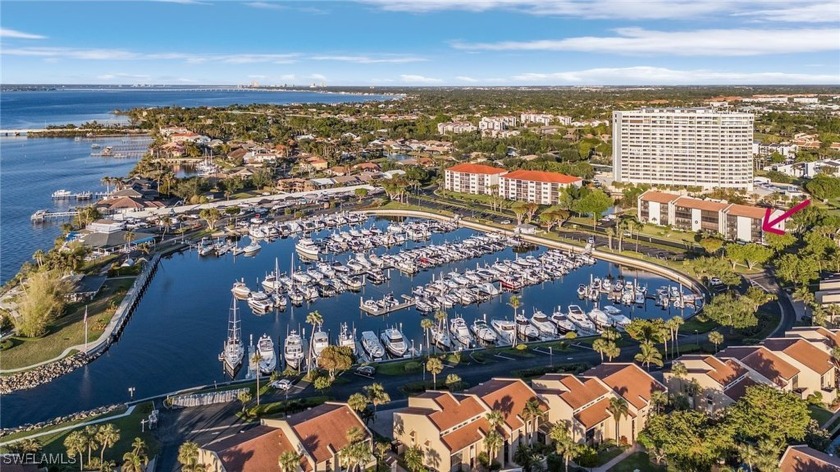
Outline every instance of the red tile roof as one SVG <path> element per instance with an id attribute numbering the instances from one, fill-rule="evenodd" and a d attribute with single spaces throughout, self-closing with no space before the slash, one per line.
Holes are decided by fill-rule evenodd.
<path id="1" fill-rule="evenodd" d="M 724 387 L 748 372 L 738 362 L 732 359 L 728 359 L 722 360 L 718 359 L 713 356 L 705 356 L 703 360 L 712 370 L 707 371 L 707 375 L 719 384 Z"/>
<path id="2" fill-rule="evenodd" d="M 461 173 L 484 174 L 492 175 L 497 174 L 503 174 L 508 171 L 505 169 L 481 164 L 463 163 L 448 168 L 445 170 L 449 171 Z"/>
<path id="3" fill-rule="evenodd" d="M 442 409 L 429 415 L 429 419 L 436 425 L 441 432 L 454 426 L 477 416 L 486 414 L 486 410 L 475 397 L 459 395 L 457 398 L 452 394 L 448 392 L 428 392 L 438 394 L 432 398 Z"/>
<path id="4" fill-rule="evenodd" d="M 578 413 L 574 415 L 575 417 L 587 430 L 597 425 L 610 418 L 611 414 L 607 410 L 610 403 L 609 398 L 605 398 L 590 406 Z"/>
<path id="5" fill-rule="evenodd" d="M 716 212 L 722 210 L 727 207 L 727 204 L 707 200 L 703 200 L 687 197 L 681 197 L 675 201 L 675 205 L 686 208 L 697 209 L 708 211 L 714 211 Z"/>
<path id="6" fill-rule="evenodd" d="M 273 428 L 268 426 L 261 425 L 242 433 L 236 434 L 220 441 L 206 445 L 203 449 L 215 452 L 217 456 L 226 470 L 246 472 L 259 472 L 276 469 L 279 455 L 287 451 L 297 452 L 280 429 Z"/>
<path id="7" fill-rule="evenodd" d="M 441 440 L 447 447 L 453 453 L 461 450 L 470 445 L 482 440 L 485 435 L 489 432 L 491 427 L 487 419 L 481 418 L 463 427 L 457 429 L 445 435 L 441 436 Z"/>
<path id="8" fill-rule="evenodd" d="M 733 400 L 736 401 L 743 397 L 746 393 L 747 388 L 759 384 L 749 377 L 745 377 L 737 382 L 733 384 L 728 388 L 724 390 L 724 394 Z"/>
<path id="9" fill-rule="evenodd" d="M 779 384 L 783 384 L 799 373 L 798 369 L 764 347 L 760 347 L 738 346 L 739 347 L 730 347 L 722 351 L 718 355 L 719 358 L 726 358 L 733 357 L 740 360 L 743 364 L 749 367 L 768 379 Z"/>
<path id="10" fill-rule="evenodd" d="M 342 450 L 348 443 L 346 435 L 351 428 L 357 427 L 364 433 L 365 437 L 369 437 L 369 433 L 359 418 L 346 404 L 326 403 L 303 412 L 291 415 L 285 419 L 298 436 L 302 444 L 315 459 L 318 464 L 333 457 L 333 453 Z M 276 466 L 276 455 L 273 466 Z"/>
<path id="11" fill-rule="evenodd" d="M 766 208 L 744 205 L 736 204 L 732 204 L 727 208 L 726 212 L 728 215 L 746 217 L 753 219 L 763 219 L 766 212 Z"/>
<path id="12" fill-rule="evenodd" d="M 529 387 L 524 381 L 517 379 L 493 379 L 468 390 L 464 393 L 478 395 L 489 409 L 501 411 L 508 426 L 513 430 L 525 426 L 518 415 L 522 412 L 527 402 L 532 399 L 538 399 L 536 392 Z"/>
<path id="13" fill-rule="evenodd" d="M 830 356 L 824 351 L 816 347 L 807 341 L 802 339 L 790 338 L 765 339 L 764 345 L 772 351 L 781 351 L 809 369 L 822 375 L 834 368 L 834 365 Z"/>
<path id="14" fill-rule="evenodd" d="M 541 392 L 558 394 L 560 398 L 566 402 L 572 409 L 577 409 L 590 402 L 608 393 L 608 389 L 603 384 L 597 380 L 592 378 L 585 378 L 581 379 L 571 374 L 548 374 L 534 380 L 547 382 L 552 381 L 559 381 L 567 391 L 559 391 L 552 388 L 541 389 Z"/>
<path id="15" fill-rule="evenodd" d="M 636 408 L 641 409 L 648 405 L 654 391 L 664 391 L 665 387 L 637 365 L 629 363 L 603 363 L 587 371 L 582 375 L 599 378 L 619 395 Z"/>
<path id="16" fill-rule="evenodd" d="M 526 170 L 518 170 L 502 176 L 505 179 L 542 182 L 565 184 L 570 184 L 582 181 L 581 178 L 560 173 L 553 172 Z"/>
<path id="17" fill-rule="evenodd" d="M 840 471 L 840 459 L 829 455 L 804 445 L 790 446 L 783 455 L 779 465 L 780 472 L 836 472 Z"/>
<path id="18" fill-rule="evenodd" d="M 680 197 L 679 195 L 672 194 L 656 191 L 650 190 L 643 193 L 640 197 L 642 201 L 654 202 L 663 203 L 669 203 Z"/>

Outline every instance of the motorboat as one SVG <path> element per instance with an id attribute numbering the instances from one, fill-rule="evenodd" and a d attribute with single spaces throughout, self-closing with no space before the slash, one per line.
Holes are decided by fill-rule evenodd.
<path id="1" fill-rule="evenodd" d="M 588 293 L 588 287 L 584 284 L 579 284 L 578 288 L 577 289 L 577 293 L 578 297 L 582 299 L 586 297 Z"/>
<path id="2" fill-rule="evenodd" d="M 277 362 L 277 358 L 273 341 L 269 335 L 265 334 L 258 339 L 257 348 L 260 358 L 259 364 L 259 369 L 262 374 L 269 375 L 276 369 Z"/>
<path id="3" fill-rule="evenodd" d="M 255 314 L 264 314 L 271 310 L 274 306 L 274 302 L 269 295 L 262 291 L 252 291 L 247 302 L 249 306 Z"/>
<path id="4" fill-rule="evenodd" d="M 431 335 L 431 339 L 432 343 L 443 348 L 448 349 L 452 347 L 451 339 L 444 328 L 436 325 L 430 328 Z"/>
<path id="5" fill-rule="evenodd" d="M 476 319 L 471 326 L 470 329 L 477 339 L 485 343 L 494 344 L 498 341 L 498 337 L 496 333 L 490 328 L 484 319 Z"/>
<path id="6" fill-rule="evenodd" d="M 538 330 L 539 334 L 545 336 L 555 336 L 557 332 L 557 328 L 545 313 L 539 310 L 535 310 L 530 320 L 531 325 Z"/>
<path id="7" fill-rule="evenodd" d="M 233 286 L 231 291 L 236 299 L 243 300 L 247 300 L 252 292 L 245 283 L 243 278 L 243 280 L 234 282 Z"/>
<path id="8" fill-rule="evenodd" d="M 301 361 L 304 357 L 304 352 L 303 339 L 295 330 L 291 330 L 285 339 L 284 348 L 284 358 L 288 367 L 299 370 L 301 365 Z"/>
<path id="9" fill-rule="evenodd" d="M 300 254 L 312 258 L 318 258 L 320 252 L 320 248 L 316 245 L 312 239 L 308 238 L 302 238 L 296 243 L 295 247 L 296 251 Z"/>
<path id="10" fill-rule="evenodd" d="M 501 342 L 507 344 L 514 344 L 517 336 L 517 327 L 515 322 L 505 319 L 492 319 L 490 325 L 497 333 Z"/>
<path id="11" fill-rule="evenodd" d="M 312 340 L 312 352 L 314 357 L 318 358 L 327 346 L 329 346 L 329 337 L 327 332 L 323 331 L 319 325 L 318 330 L 313 333 Z"/>
<path id="12" fill-rule="evenodd" d="M 246 255 L 252 255 L 259 251 L 262 248 L 260 244 L 255 240 L 251 240 L 251 241 L 248 245 L 243 248 L 243 253 Z"/>
<path id="13" fill-rule="evenodd" d="M 404 356 L 407 350 L 407 346 L 403 335 L 398 328 L 394 327 L 390 328 L 386 328 L 382 333 L 380 337 L 385 348 L 393 357 L 400 358 Z"/>
<path id="14" fill-rule="evenodd" d="M 465 321 L 460 315 L 450 320 L 450 335 L 461 344 L 466 347 L 470 347 L 473 341 L 473 338 Z"/>
<path id="15" fill-rule="evenodd" d="M 563 313 L 562 308 L 558 307 L 553 313 L 551 317 L 551 322 L 556 326 L 559 333 L 564 334 L 570 332 L 577 332 L 577 326 L 569 320 L 565 313 Z"/>
<path id="16" fill-rule="evenodd" d="M 517 314 L 514 319 L 517 329 L 517 333 L 520 338 L 525 340 L 532 341 L 539 339 L 539 331 L 535 327 L 531 325 L 527 317 L 522 314 Z"/>
<path id="17" fill-rule="evenodd" d="M 350 349 L 352 354 L 356 354 L 355 330 L 350 330 L 346 323 L 342 323 L 340 331 L 338 338 L 338 347 L 346 347 Z"/>
<path id="18" fill-rule="evenodd" d="M 594 322 L 597 327 L 602 328 L 613 325 L 611 318 L 602 310 L 596 307 L 588 313 L 589 318 Z"/>
<path id="19" fill-rule="evenodd" d="M 74 194 L 70 191 L 65 189 L 61 189 L 52 193 L 52 198 L 55 199 L 68 199 Z"/>
<path id="20" fill-rule="evenodd" d="M 271 294 L 271 298 L 274 304 L 274 306 L 281 309 L 286 307 L 288 303 L 286 297 L 281 294 L 277 293 Z"/>
<path id="21" fill-rule="evenodd" d="M 592 334 L 596 333 L 597 329 L 594 323 L 588 318 L 583 310 L 577 305 L 569 305 L 568 310 L 568 319 L 578 327 L 580 331 L 583 331 Z"/>
<path id="22" fill-rule="evenodd" d="M 364 350 L 373 361 L 381 361 L 385 354 L 384 348 L 373 331 L 364 331 L 361 335 L 361 343 Z"/>
<path id="23" fill-rule="evenodd" d="M 229 317 L 228 330 L 228 334 L 219 357 L 228 372 L 234 372 L 241 364 L 244 357 L 245 349 L 241 337 L 241 321 L 238 314 L 236 299 L 233 298 Z"/>

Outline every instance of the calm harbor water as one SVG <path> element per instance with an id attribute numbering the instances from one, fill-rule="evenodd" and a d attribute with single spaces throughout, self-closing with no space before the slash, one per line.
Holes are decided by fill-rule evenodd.
<path id="1" fill-rule="evenodd" d="M 263 244 L 263 249 L 254 257 L 201 257 L 194 251 L 180 253 L 162 261 L 157 273 L 119 341 L 92 364 L 37 388 L 4 396 L 0 409 L 3 427 L 42 420 L 76 411 L 128 400 L 128 387 L 135 387 L 137 397 L 146 397 L 197 385 L 227 380 L 218 358 L 226 333 L 232 283 L 241 277 L 253 288 L 274 266 L 276 257 L 282 271 L 289 271 L 296 240 L 289 238 Z M 410 294 L 412 287 L 424 284 L 439 274 L 517 256 L 509 249 L 476 259 L 454 263 L 408 277 L 392 269 L 390 282 L 378 286 L 368 284 L 361 293 L 348 292 L 332 298 L 320 299 L 311 304 L 259 316 L 253 315 L 245 302 L 239 302 L 243 339 L 270 334 L 279 350 L 288 329 L 305 328 L 308 334 L 311 329 L 304 321 L 310 311 L 319 310 L 325 321 L 324 327 L 334 341 L 342 321 L 355 326 L 358 335 L 364 330 L 378 331 L 394 324 L 401 324 L 405 336 L 418 347 L 422 346 L 421 314 L 412 308 L 381 317 L 364 316 L 358 308 L 360 296 L 380 298 L 387 293 Z M 652 290 L 668 283 L 663 278 L 633 270 L 625 271 L 600 260 L 596 265 L 583 267 L 556 281 L 524 288 L 521 293 L 525 313 L 530 315 L 536 307 L 549 314 L 559 305 L 578 304 L 589 310 L 592 305 L 578 300 L 575 291 L 579 283 L 589 283 L 590 274 L 602 277 L 608 275 L 636 278 Z M 512 310 L 507 304 L 510 294 L 504 294 L 497 300 L 448 310 L 449 314 L 462 314 L 469 324 L 477 317 L 512 317 Z M 645 308 L 623 308 L 626 314 L 638 317 L 674 316 L 678 311 L 663 311 L 649 300 Z M 431 242 L 458 241 L 475 233 L 471 230 L 460 229 L 450 233 L 433 235 Z M 399 251 L 400 247 L 375 249 L 376 254 Z M 390 222 L 380 218 L 374 223 L 383 229 Z M 337 255 L 335 259 L 345 261 L 349 255 Z M 546 249 L 538 248 L 529 253 L 537 255 Z M 427 244 L 411 242 L 404 247 Z M 314 236 L 326 236 L 330 231 L 324 231 Z M 245 377 L 244 368 L 237 377 Z"/>
<path id="2" fill-rule="evenodd" d="M 53 202 L 51 193 L 61 188 L 76 191 L 105 191 L 99 180 L 105 176 L 124 176 L 134 166 L 134 160 L 90 157 L 92 140 L 55 138 L 0 137 L 0 254 L 0 284 L 9 280 L 37 249 L 49 249 L 60 232 L 60 222 L 38 226 L 30 224 L 30 215 L 40 209 L 61 210 L 76 202 Z M 159 89 L 81 89 L 46 91 L 12 91 L 0 93 L 0 129 L 16 129 L 39 128 L 52 124 L 82 123 L 87 121 L 114 122 L 117 118 L 111 112 L 116 109 L 125 110 L 133 108 L 171 105 L 188 106 L 224 106 L 232 104 L 266 103 L 275 104 L 304 103 L 332 103 L 380 100 L 384 96 L 331 94 L 309 92 L 223 91 L 163 88 Z M 103 146 L 122 144 L 120 137 L 94 141 Z"/>

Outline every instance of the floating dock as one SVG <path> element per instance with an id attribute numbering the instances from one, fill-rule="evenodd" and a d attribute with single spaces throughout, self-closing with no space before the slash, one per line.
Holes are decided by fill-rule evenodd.
<path id="1" fill-rule="evenodd" d="M 47 220 L 54 219 L 63 219 L 67 218 L 72 217 L 78 214 L 78 211 L 59 211 L 37 210 L 30 218 L 33 223 L 41 223 Z"/>
<path id="2" fill-rule="evenodd" d="M 364 305 L 364 298 L 360 296 L 360 309 L 369 315 L 374 316 L 381 316 L 407 308 L 413 307 L 415 304 L 415 298 L 406 295 L 402 295 L 403 302 L 386 308 L 375 308 Z"/>

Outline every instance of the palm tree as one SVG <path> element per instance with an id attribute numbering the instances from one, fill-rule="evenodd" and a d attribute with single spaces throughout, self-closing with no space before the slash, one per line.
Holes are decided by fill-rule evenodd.
<path id="1" fill-rule="evenodd" d="M 608 341 L 602 338 L 599 338 L 593 341 L 592 348 L 600 354 L 600 359 L 603 364 L 605 353 L 607 349 L 607 345 Z"/>
<path id="2" fill-rule="evenodd" d="M 347 402 L 349 407 L 358 413 L 362 413 L 366 409 L 369 402 L 368 398 L 364 395 L 360 393 L 354 393 L 348 398 Z"/>
<path id="3" fill-rule="evenodd" d="M 462 378 L 458 375 L 453 373 L 447 375 L 445 382 L 450 391 L 455 391 L 459 389 L 462 383 Z"/>
<path id="4" fill-rule="evenodd" d="M 485 417 L 488 422 L 492 428 L 499 428 L 504 421 L 504 417 L 502 413 L 498 410 L 492 410 L 486 414 Z"/>
<path id="5" fill-rule="evenodd" d="M 72 431 L 65 439 L 63 443 L 69 456 L 79 456 L 80 471 L 83 469 L 83 455 L 84 451 L 87 446 L 87 440 L 83 432 L 79 431 Z"/>
<path id="6" fill-rule="evenodd" d="M 754 471 L 753 470 L 753 465 L 758 458 L 759 454 L 758 450 L 752 445 L 747 443 L 736 443 L 736 448 L 738 455 L 742 461 L 746 462 L 749 468 L 750 472 Z"/>
<path id="7" fill-rule="evenodd" d="M 404 459 L 407 467 L 410 472 L 420 472 L 424 467 L 424 451 L 418 446 L 414 445 L 406 449 L 404 455 Z"/>
<path id="8" fill-rule="evenodd" d="M 346 437 L 348 445 L 339 452 L 340 456 L 347 465 L 347 470 L 354 470 L 359 466 L 369 462 L 371 455 L 371 450 L 369 444 L 366 440 L 364 432 L 359 427 L 353 427 L 346 432 Z"/>
<path id="9" fill-rule="evenodd" d="M 374 407 L 374 417 L 375 417 L 377 410 L 378 405 L 387 403 L 391 401 L 389 394 L 385 390 L 381 383 L 374 383 L 364 388 L 367 393 L 370 402 Z"/>
<path id="10" fill-rule="evenodd" d="M 613 417 L 615 424 L 615 436 L 616 444 L 619 444 L 619 425 L 620 421 L 623 416 L 629 416 L 629 409 L 626 400 L 620 397 L 612 397 L 609 401 L 609 405 L 606 410 L 610 412 Z"/>
<path id="11" fill-rule="evenodd" d="M 697 379 L 691 379 L 691 381 L 687 384 L 685 388 L 686 392 L 692 399 L 692 407 L 695 408 L 697 407 L 697 397 L 701 391 L 701 387 Z"/>
<path id="12" fill-rule="evenodd" d="M 488 458 L 491 465 L 496 459 L 499 450 L 503 444 L 503 439 L 500 433 L 495 428 L 490 430 L 484 438 L 483 443 L 484 447 L 488 452 Z"/>
<path id="13" fill-rule="evenodd" d="M 672 355 L 675 351 L 679 356 L 679 339 L 678 339 L 680 327 L 686 322 L 681 316 L 673 316 L 669 321 L 674 331 L 673 339 L 675 344 L 676 349 L 672 349 Z"/>
<path id="14" fill-rule="evenodd" d="M 257 366 L 255 374 L 256 380 L 256 401 L 258 407 L 260 404 L 260 385 L 259 387 L 260 371 L 259 364 L 262 359 L 261 355 L 255 351 L 250 360 L 253 364 Z"/>
<path id="15" fill-rule="evenodd" d="M 686 366 L 681 362 L 674 362 L 671 371 L 674 376 L 681 380 L 685 378 L 688 374 L 688 370 Z"/>
<path id="16" fill-rule="evenodd" d="M 243 412 L 244 414 L 247 403 L 251 401 L 252 397 L 252 396 L 248 390 L 243 390 L 238 393 L 237 398 L 241 403 L 242 405 L 242 414 Z"/>
<path id="17" fill-rule="evenodd" d="M 610 363 L 614 357 L 618 357 L 621 353 L 621 349 L 616 343 L 612 341 L 608 341 L 605 347 L 604 353 L 607 357 Z"/>
<path id="18" fill-rule="evenodd" d="M 521 297 L 516 295 L 512 295 L 509 301 L 509 305 L 513 308 L 514 316 L 515 318 L 517 311 L 517 310 L 522 304 Z"/>
<path id="19" fill-rule="evenodd" d="M 433 375 L 433 388 L 436 389 L 436 375 L 443 371 L 443 363 L 440 358 L 434 357 L 429 357 L 426 364 L 426 370 Z"/>
<path id="20" fill-rule="evenodd" d="M 548 436 L 554 442 L 555 452 L 563 458 L 566 472 L 568 472 L 568 467 L 570 460 L 574 458 L 579 452 L 581 447 L 572 437 L 569 433 L 567 424 L 564 422 L 558 422 L 551 426 Z"/>
<path id="21" fill-rule="evenodd" d="M 281 472 L 296 472 L 298 469 L 300 463 L 301 455 L 295 453 L 291 451 L 285 451 L 278 457 L 278 465 Z"/>
<path id="22" fill-rule="evenodd" d="M 375 455 L 377 462 L 377 470 L 379 470 L 380 463 L 384 462 L 386 455 L 391 449 L 391 445 L 386 442 L 379 441 L 374 444 Z"/>
<path id="23" fill-rule="evenodd" d="M 134 231 L 130 230 L 126 230 L 124 234 L 124 239 L 126 243 L 128 250 L 132 249 L 131 248 L 131 244 L 134 239 L 135 234 Z"/>
<path id="24" fill-rule="evenodd" d="M 323 324 L 323 316 L 316 310 L 308 314 L 305 322 L 312 325 L 312 332 L 313 336 L 315 331 L 316 326 Z M 308 369 L 311 369 L 312 363 L 311 358 L 313 350 L 311 345 L 308 354 L 309 358 L 308 365 Z"/>
<path id="25" fill-rule="evenodd" d="M 535 398 L 531 398 L 524 405 L 521 415 L 523 420 L 525 420 L 525 425 L 526 441 L 529 445 L 532 441 L 532 437 L 538 428 L 539 419 L 544 415 L 544 411 L 541 408 L 540 402 Z M 532 422 L 531 434 L 529 438 L 528 431 L 528 422 Z"/>
<path id="26" fill-rule="evenodd" d="M 99 446 L 96 438 L 98 430 L 95 426 L 90 425 L 85 427 L 83 431 L 83 436 L 86 442 L 87 452 L 87 463 L 90 464 L 92 451 L 95 448 Z"/>
<path id="27" fill-rule="evenodd" d="M 662 355 L 659 350 L 655 347 L 651 341 L 645 341 L 640 346 L 640 352 L 635 355 L 634 359 L 639 362 L 645 365 L 648 370 L 651 363 L 652 363 L 660 367 L 663 366 L 663 362 Z"/>
<path id="28" fill-rule="evenodd" d="M 611 251 L 612 249 L 612 241 L 613 239 L 616 235 L 616 228 L 611 226 L 611 227 L 606 228 L 605 232 L 608 238 L 608 246 Z"/>
<path id="29" fill-rule="evenodd" d="M 438 323 L 438 330 L 443 331 L 444 329 L 444 323 L 447 317 L 446 311 L 440 310 L 435 313 L 434 317 L 435 319 Z"/>
<path id="30" fill-rule="evenodd" d="M 148 464 L 148 458 L 131 451 L 128 451 L 123 456 L 123 463 L 121 467 L 121 472 L 144 472 L 146 467 Z"/>
<path id="31" fill-rule="evenodd" d="M 431 319 L 427 318 L 422 318 L 420 325 L 423 330 L 424 336 L 426 340 L 427 347 L 427 351 L 431 350 L 430 349 L 430 338 L 429 334 L 430 330 L 434 325 L 434 323 Z"/>
<path id="32" fill-rule="evenodd" d="M 669 403 L 669 399 L 668 395 L 665 391 L 659 390 L 654 390 L 651 394 L 651 403 L 653 406 L 655 412 L 659 413 L 663 407 Z"/>
<path id="33" fill-rule="evenodd" d="M 715 353 L 719 352 L 718 351 L 718 346 L 724 342 L 724 336 L 719 332 L 715 330 L 709 332 L 708 337 L 709 341 L 715 345 Z"/>
<path id="34" fill-rule="evenodd" d="M 181 444 L 179 448 L 177 460 L 181 465 L 183 471 L 195 471 L 198 464 L 199 452 L 199 447 L 197 443 L 190 441 L 188 441 Z"/>
<path id="35" fill-rule="evenodd" d="M 614 326 L 609 326 L 604 328 L 603 332 L 601 333 L 601 337 L 607 340 L 612 341 L 616 341 L 621 338 L 621 334 Z"/>
<path id="36" fill-rule="evenodd" d="M 114 424 L 108 424 L 101 426 L 96 434 L 96 440 L 101 444 L 100 459 L 100 463 L 104 463 L 104 455 L 105 449 L 112 447 L 120 438 L 120 430 L 115 427 Z"/>

